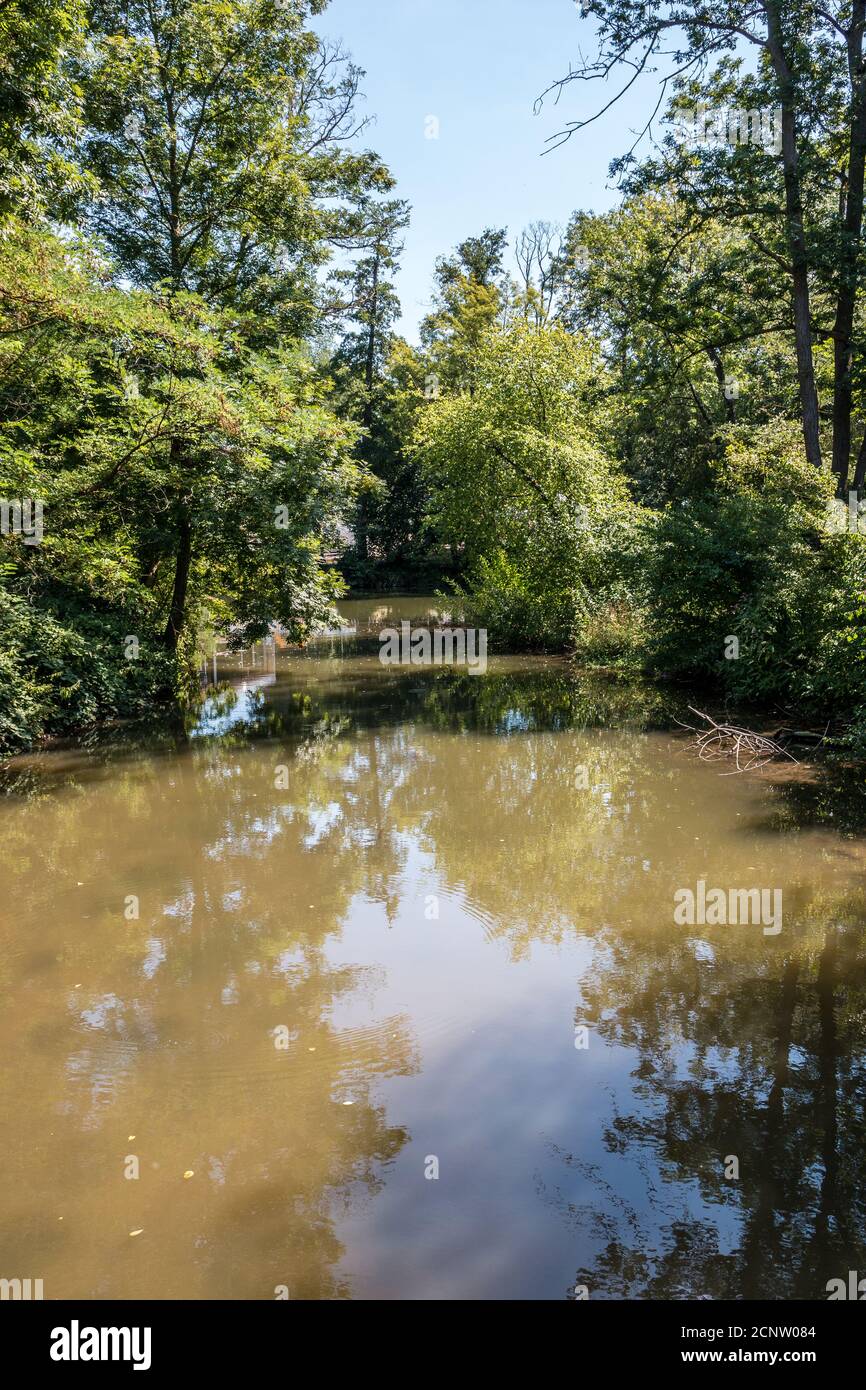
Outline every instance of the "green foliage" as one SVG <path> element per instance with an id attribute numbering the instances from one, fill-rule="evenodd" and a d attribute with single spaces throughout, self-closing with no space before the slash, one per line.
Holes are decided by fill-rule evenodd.
<path id="1" fill-rule="evenodd" d="M 467 389 L 474 378 L 477 362 L 477 354 L 490 330 L 501 320 L 506 301 L 506 290 L 503 262 L 507 234 L 505 229 L 487 229 L 480 236 L 468 238 L 458 246 L 452 256 L 438 258 L 435 269 L 434 309 L 421 323 L 421 340 L 426 352 L 429 372 L 436 382 L 437 389 Z"/>
<path id="2" fill-rule="evenodd" d="M 26 599 L 0 588 L 0 750 L 7 753 L 26 748 L 47 734 L 58 736 L 76 734 L 109 720 L 139 717 L 151 713 L 155 704 L 173 696 L 174 667 L 153 624 L 154 613 L 129 605 L 125 610 L 96 605 L 90 592 L 53 593 L 49 601 Z M 138 633 L 140 646 L 136 657 L 127 657 L 129 635 Z"/>
<path id="3" fill-rule="evenodd" d="M 421 583 L 430 558 L 430 544 L 423 517 L 426 494 L 418 468 L 405 447 L 411 432 L 409 397 L 417 390 L 419 363 L 411 348 L 393 332 L 400 306 L 392 281 L 402 247 L 400 237 L 408 221 L 408 206 L 397 199 L 365 204 L 366 219 L 371 225 L 370 243 L 352 268 L 337 270 L 332 277 L 347 297 L 343 307 L 346 328 L 330 363 L 337 412 L 356 421 L 361 430 L 356 453 L 367 470 L 359 488 L 353 522 L 352 544 L 341 561 L 341 570 L 356 588 L 383 588 Z"/>
<path id="4" fill-rule="evenodd" d="M 154 657 L 152 692 L 184 687 L 198 619 L 206 609 L 221 628 L 247 639 L 260 636 L 277 620 L 294 639 L 303 638 L 328 611 L 338 580 L 318 564 L 323 539 L 332 533 L 353 485 L 352 434 L 325 405 L 316 373 L 300 346 L 257 355 L 194 296 L 159 297 L 107 288 L 101 279 L 102 265 L 86 248 L 75 249 L 44 233 L 19 233 L 0 244 L 0 372 L 0 497 L 40 499 L 44 507 L 44 539 L 35 546 L 12 534 L 0 539 L 4 587 L 11 598 L 26 599 L 36 614 L 26 642 L 14 642 L 13 670 L 29 655 L 34 668 L 23 687 L 41 691 L 38 726 L 56 732 L 107 710 L 125 710 L 128 676 L 118 633 L 160 645 L 173 591 L 180 502 L 194 538 L 186 598 L 188 616 L 174 672 Z M 82 661 L 75 698 L 43 678 L 61 648 L 67 674 Z M 119 667 L 114 677 L 86 675 L 96 660 Z M 91 694 L 103 682 L 105 701 Z"/>
<path id="5" fill-rule="evenodd" d="M 609 561 L 602 538 L 613 517 L 629 509 L 624 483 L 594 439 L 603 372 L 592 344 L 577 340 L 558 327 L 541 327 L 520 320 L 507 329 L 490 332 L 483 340 L 476 355 L 472 393 L 445 395 L 426 404 L 417 417 L 414 446 L 431 490 L 430 513 L 443 540 L 463 557 L 470 577 L 462 595 L 479 621 L 489 616 L 490 640 L 497 646 L 521 640 L 527 645 L 562 647 L 572 629 L 575 611 L 584 611 Z"/>
<path id="6" fill-rule="evenodd" d="M 715 474 L 712 487 L 686 505 L 672 505 L 659 514 L 646 550 L 647 659 L 652 669 L 688 679 L 714 679 L 731 696 L 745 700 L 781 702 L 812 713 L 846 711 L 866 695 L 866 615 L 863 596 L 866 585 L 866 538 L 827 527 L 833 479 L 806 465 L 795 427 L 776 425 L 758 432 L 753 438 L 733 437 Z M 728 660 L 724 652 L 731 636 L 739 640 L 739 656 Z"/>
<path id="7" fill-rule="evenodd" d="M 77 166 L 64 152 L 63 143 L 73 138 L 79 126 L 81 93 L 62 62 L 63 55 L 80 51 L 84 39 L 84 0 L 5 0 L 0 7 L 0 225 L 17 215 L 39 216 L 49 204 L 54 217 L 66 213 L 89 184 Z"/>
<path id="8" fill-rule="evenodd" d="M 86 9 L 73 0 L 11 0 L 0 8 L 0 222 L 0 498 L 44 506 L 44 538 L 35 545 L 12 533 L 0 536 L 0 586 L 9 621 L 0 642 L 6 693 L 0 749 L 90 723 L 189 690 L 198 627 L 205 621 L 238 643 L 260 637 L 276 622 L 291 640 L 302 640 L 325 618 L 342 580 L 320 561 L 350 509 L 367 461 L 356 446 L 369 421 L 342 409 L 313 363 L 309 346 L 329 305 L 321 271 L 335 247 L 360 248 L 377 235 L 391 178 L 378 156 L 351 141 L 365 126 L 354 115 L 360 71 L 306 26 L 321 0 L 197 0 L 179 7 L 171 0 L 96 1 Z M 121 648 L 128 634 L 147 652 L 130 665 Z M 42 219 L 51 196 L 52 231 Z"/>
<path id="9" fill-rule="evenodd" d="M 727 426 L 735 422 L 759 427 L 795 409 L 793 354 L 785 336 L 785 308 L 779 303 L 777 270 L 756 259 L 751 238 L 736 225 L 693 212 L 668 185 L 624 200 L 622 207 L 601 216 L 577 213 L 569 227 L 557 266 L 559 320 L 573 332 L 590 332 L 602 346 L 612 384 L 606 425 L 608 445 L 622 460 L 636 498 L 652 506 L 692 496 L 706 486 L 713 462 L 721 455 Z"/>
<path id="10" fill-rule="evenodd" d="M 491 649 L 503 651 L 565 647 L 574 613 L 575 595 L 565 582 L 550 585 L 549 578 L 510 557 L 501 550 L 488 556 L 482 556 L 467 583 L 456 582 L 454 588 L 461 619 L 471 626 L 487 629 Z"/>
<path id="11" fill-rule="evenodd" d="M 832 450 L 841 493 L 852 464 L 860 493 L 866 478 L 862 285 L 862 27 L 816 10 L 736 16 L 722 4 L 686 5 L 670 115 L 695 107 L 794 110 L 793 144 L 771 153 L 754 140 L 693 146 L 669 133 L 648 159 L 622 159 L 623 204 L 602 216 L 577 212 L 565 233 L 534 221 L 515 242 L 518 281 L 507 271 L 507 230 L 489 227 L 435 262 L 433 303 L 416 350 L 397 336 L 396 274 L 408 212 L 380 158 L 358 141 L 366 123 L 354 114 L 361 70 L 307 27 L 324 0 L 26 0 L 0 4 L 0 498 L 40 499 L 46 511 L 42 544 L 0 536 L 0 750 L 131 714 L 188 691 L 201 625 L 247 643 L 277 624 L 301 641 L 322 621 L 343 580 L 319 558 L 355 530 L 343 570 L 357 584 L 393 585 L 449 575 L 467 619 L 488 629 L 493 648 L 572 649 L 582 663 L 637 668 L 713 683 L 733 698 L 785 703 L 866 726 L 866 538 L 827 528 L 833 476 L 815 465 Z M 588 0 L 606 67 L 661 58 L 670 22 L 644 0 Z M 736 49 L 748 36 L 759 59 L 748 72 Z"/>
<path id="12" fill-rule="evenodd" d="M 89 208 L 89 223 L 104 238 L 124 271 L 139 285 L 167 284 L 199 293 L 211 305 L 231 306 L 245 335 L 269 340 L 314 329 L 317 309 L 316 269 L 328 260 L 331 245 L 356 240 L 365 227 L 364 198 L 391 187 L 391 177 L 375 153 L 354 151 L 346 139 L 359 126 L 353 114 L 359 71 L 305 28 L 305 20 L 323 7 L 319 0 L 189 0 L 181 6 L 173 0 L 99 0 L 93 5 L 91 41 L 76 73 L 86 100 L 81 159 L 99 181 L 100 193 Z"/>

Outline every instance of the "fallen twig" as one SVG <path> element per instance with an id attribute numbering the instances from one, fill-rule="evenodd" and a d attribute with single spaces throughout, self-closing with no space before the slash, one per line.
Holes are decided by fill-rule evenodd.
<path id="1" fill-rule="evenodd" d="M 676 720 L 679 725 L 695 734 L 695 745 L 702 760 L 733 759 L 736 765 L 731 771 L 721 775 L 731 775 L 762 768 L 776 757 L 783 757 L 799 765 L 798 760 L 773 738 L 726 723 L 719 724 L 707 714 L 690 706 L 689 710 L 710 727 L 702 729 Z"/>

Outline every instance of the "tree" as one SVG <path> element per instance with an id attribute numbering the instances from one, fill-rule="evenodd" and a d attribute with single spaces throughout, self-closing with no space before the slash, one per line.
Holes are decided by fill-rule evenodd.
<path id="1" fill-rule="evenodd" d="M 359 72 L 303 26 L 306 17 L 322 8 L 317 0 L 231 0 L 198 0 L 179 6 L 175 0 L 96 0 L 92 43 L 78 66 L 87 123 L 81 158 L 100 183 L 100 195 L 91 206 L 89 222 L 117 259 L 119 275 L 168 295 L 168 312 L 180 294 L 191 291 L 222 317 L 215 326 L 241 379 L 267 413 L 280 372 L 297 382 L 298 354 L 280 345 L 312 329 L 317 315 L 316 269 L 327 259 L 330 244 L 357 236 L 361 225 L 352 201 L 390 186 L 391 178 L 376 155 L 349 151 L 345 144 L 360 128 L 352 113 Z M 153 545 L 173 556 L 174 572 L 165 631 L 165 646 L 175 651 L 185 631 L 196 564 L 209 549 L 214 504 L 211 461 L 180 435 L 172 438 L 161 529 Z M 260 497 L 299 514 L 286 521 L 285 534 L 303 538 L 297 588 L 299 607 L 309 616 L 316 587 L 308 528 L 319 520 L 312 497 L 296 480 L 278 500 L 265 485 Z M 269 434 L 265 427 L 245 461 L 250 474 L 243 486 L 251 503 Z M 272 361 L 245 357 L 268 350 Z M 285 464 L 284 444 L 270 437 Z M 300 386 L 305 407 L 310 404 L 307 385 Z M 328 449 L 321 460 L 326 467 L 335 460 Z"/>
<path id="2" fill-rule="evenodd" d="M 561 229 L 546 221 L 531 222 L 520 234 L 515 245 L 515 257 L 518 267 L 522 293 L 522 313 L 538 326 L 545 324 L 554 315 L 560 283 L 559 274 L 563 259 L 563 237 Z"/>
<path id="3" fill-rule="evenodd" d="M 363 222 L 370 227 L 370 241 L 353 267 L 335 272 L 333 279 L 344 286 L 348 296 L 343 312 L 347 326 L 333 360 L 334 372 L 344 381 L 343 406 L 360 421 L 364 432 L 359 443 L 359 455 L 373 475 L 387 484 L 395 482 L 392 460 L 397 445 L 385 422 L 387 388 L 384 375 L 394 338 L 393 327 L 401 308 L 391 278 L 398 266 L 402 245 L 400 237 L 409 220 L 409 206 L 404 200 L 388 200 L 364 209 Z M 368 532 L 371 506 L 375 510 L 375 498 L 362 490 L 356 510 L 354 548 L 362 566 L 368 561 Z"/>
<path id="4" fill-rule="evenodd" d="M 62 154 L 61 142 L 74 136 L 80 116 L 80 95 L 63 64 L 63 54 L 80 49 L 84 32 L 84 0 L 4 0 L 0 7 L 0 224 L 14 214 L 32 217 L 43 215 L 49 200 L 54 217 L 66 212 L 85 184 L 74 164 Z"/>
<path id="5" fill-rule="evenodd" d="M 205 597 L 212 618 L 243 642 L 262 637 L 274 619 L 295 639 L 305 638 L 337 586 L 317 565 L 321 539 L 334 526 L 353 484 L 353 431 L 324 406 L 314 368 L 300 346 L 269 354 L 255 354 L 193 295 L 158 296 L 105 286 L 105 260 L 41 231 L 6 237 L 0 253 L 0 496 L 38 498 L 46 511 L 43 544 L 28 546 L 12 534 L 0 542 L 11 635 L 10 682 L 33 687 L 33 729 L 58 729 L 133 710 L 186 675 L 196 633 L 181 624 L 178 603 Z M 179 568 L 165 548 L 165 511 L 177 495 L 187 496 L 197 538 L 179 591 Z M 161 656 L 166 611 L 180 641 L 180 670 Z"/>
<path id="6" fill-rule="evenodd" d="M 94 41 L 79 74 L 86 94 L 87 134 L 81 154 L 100 180 L 103 195 L 92 205 L 90 223 L 112 249 L 125 273 L 140 285 L 163 284 L 200 293 L 208 302 L 252 318 L 246 332 L 265 331 L 268 341 L 311 327 L 315 309 L 314 272 L 327 259 L 329 242 L 343 242 L 358 230 L 357 218 L 336 202 L 390 187 L 391 178 L 376 155 L 346 148 L 360 124 L 352 117 L 359 71 L 303 27 L 305 17 L 321 7 L 315 0 L 232 0 L 230 5 L 204 0 L 178 6 L 175 0 L 134 0 L 128 5 L 96 0 Z"/>
<path id="7" fill-rule="evenodd" d="M 448 394 L 428 403 L 418 415 L 414 445 L 431 489 L 431 513 L 443 539 L 464 556 L 477 601 L 480 591 L 498 605 L 497 636 L 500 641 L 524 629 L 523 639 L 538 645 L 564 644 L 577 610 L 586 611 L 588 592 L 603 576 L 613 579 L 598 540 L 610 540 L 629 509 L 621 477 L 595 439 L 604 371 L 593 343 L 576 339 L 559 327 L 538 328 L 519 320 L 507 330 L 490 331 L 477 348 L 473 391 Z"/>
<path id="8" fill-rule="evenodd" d="M 503 229 L 487 229 L 476 237 L 470 237 L 460 244 L 452 256 L 438 258 L 435 268 L 434 310 L 422 322 L 420 332 L 421 340 L 428 353 L 436 387 L 463 383 L 471 389 L 477 353 L 484 337 L 503 312 L 507 300 L 503 260 L 507 242 L 507 231 Z"/>
<path id="9" fill-rule="evenodd" d="M 786 0 L 658 4 L 640 0 L 588 0 L 583 9 L 599 23 L 599 57 L 569 73 L 557 86 L 577 80 L 593 80 L 627 67 L 630 75 L 615 102 L 660 55 L 670 34 L 676 46 L 662 83 L 656 113 L 670 88 L 675 94 L 674 109 L 700 97 L 706 106 L 744 112 L 779 112 L 779 155 L 754 139 L 693 149 L 669 137 L 663 162 L 638 171 L 630 183 L 675 179 L 683 195 L 691 198 L 696 219 L 708 216 L 744 225 L 757 257 L 771 262 L 786 284 L 798 384 L 801 426 L 807 457 L 815 467 L 822 463 L 822 448 L 814 340 L 832 344 L 832 458 L 840 492 L 845 493 L 851 460 L 853 390 L 863 372 L 863 335 L 857 323 L 864 275 L 861 247 L 866 152 L 866 65 L 862 46 L 866 5 L 860 0 L 828 9 Z M 756 56 L 756 72 L 744 74 L 736 53 L 745 47 Z M 859 486 L 866 472 L 866 433 L 854 476 Z M 620 173 L 632 169 L 631 153 L 618 163 Z M 571 122 L 563 139 L 590 122 Z M 706 81 L 700 77 L 715 60 L 717 64 Z"/>
<path id="10" fill-rule="evenodd" d="M 787 309 L 766 263 L 756 262 L 748 236 L 740 225 L 727 226 L 706 216 L 696 229 L 690 207 L 669 187 L 628 196 L 619 208 L 601 216 L 577 212 L 567 230 L 555 275 L 559 283 L 557 317 L 571 332 L 589 333 L 599 342 L 610 371 L 611 394 L 606 433 L 611 447 L 624 461 L 638 497 L 652 504 L 694 496 L 706 482 L 708 464 L 724 452 L 726 428 L 737 422 L 760 425 L 777 415 L 793 415 L 796 402 L 790 385 L 795 366 L 789 338 Z"/>

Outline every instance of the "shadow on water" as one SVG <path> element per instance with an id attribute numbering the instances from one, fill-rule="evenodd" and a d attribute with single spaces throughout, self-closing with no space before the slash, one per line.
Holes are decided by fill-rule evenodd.
<path id="1" fill-rule="evenodd" d="M 767 815 L 766 825 L 783 835 L 802 829 L 823 828 L 850 839 L 866 834 L 866 765 L 848 763 L 839 759 L 833 759 L 787 773 L 786 768 L 773 784 L 774 798 Z"/>

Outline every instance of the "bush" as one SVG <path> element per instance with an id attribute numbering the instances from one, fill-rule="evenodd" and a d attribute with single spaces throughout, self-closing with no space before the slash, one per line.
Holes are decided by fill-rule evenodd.
<path id="1" fill-rule="evenodd" d="M 573 595 L 565 588 L 552 593 L 539 580 L 540 576 L 510 559 L 501 551 L 479 562 L 471 581 L 464 586 L 455 585 L 457 605 L 462 618 L 468 625 L 486 629 L 491 647 L 500 651 L 557 649 L 566 645 L 573 614 Z"/>
<path id="2" fill-rule="evenodd" d="M 786 702 L 808 711 L 846 712 L 866 696 L 866 631 L 863 594 L 866 589 L 866 537 L 830 532 L 826 514 L 832 495 L 832 476 L 807 465 L 795 431 L 777 423 L 762 430 L 749 446 L 733 436 L 707 493 L 690 503 L 670 507 L 658 515 L 646 550 L 647 664 L 652 671 L 688 678 L 713 678 L 731 696 L 745 700 Z"/>
<path id="3" fill-rule="evenodd" d="M 32 603 L 0 587 L 0 751 L 7 754 L 25 749 L 46 736 L 78 733 L 102 721 L 143 715 L 163 696 L 172 693 L 175 683 L 175 664 L 160 645 L 144 614 L 83 606 L 73 596 Z M 139 659 L 127 659 L 125 639 L 134 633 L 140 640 Z"/>

